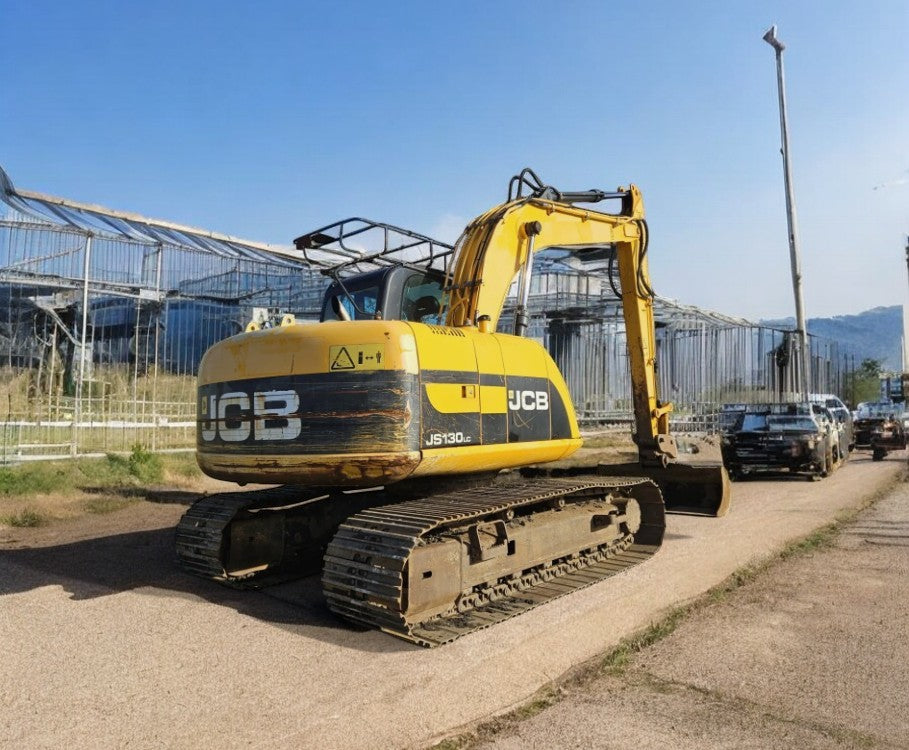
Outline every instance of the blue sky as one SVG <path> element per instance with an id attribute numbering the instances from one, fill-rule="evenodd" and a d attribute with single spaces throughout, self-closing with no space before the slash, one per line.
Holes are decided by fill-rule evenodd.
<path id="1" fill-rule="evenodd" d="M 904 253 L 909 218 L 909 5 L 905 0 L 750 2 L 301 2 L 0 2 L 0 162 L 17 186 L 268 242 L 285 243 L 308 229 L 356 214 L 453 240 L 467 221 L 505 198 L 508 177 L 528 165 L 559 189 L 612 188 L 632 182 L 643 190 L 651 231 L 651 275 L 658 294 L 750 319 L 790 315 L 794 309 L 787 242 L 774 53 L 760 38 L 773 22 L 784 44 L 795 196 L 798 213 L 806 314 L 810 317 L 853 313 L 878 305 L 902 304 L 909 287 Z"/>

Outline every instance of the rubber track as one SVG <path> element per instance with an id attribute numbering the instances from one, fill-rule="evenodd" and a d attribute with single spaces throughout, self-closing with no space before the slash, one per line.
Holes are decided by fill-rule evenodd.
<path id="1" fill-rule="evenodd" d="M 635 497 L 635 488 L 652 488 L 651 497 L 636 497 L 641 506 L 644 523 L 637 535 L 661 540 L 664 520 L 663 505 L 658 491 L 651 481 L 638 478 L 609 477 L 592 479 L 541 479 L 508 488 L 481 488 L 468 492 L 456 492 L 376 508 L 351 516 L 340 528 L 326 550 L 322 576 L 323 591 L 330 609 L 344 618 L 371 626 L 421 645 L 430 647 L 445 644 L 461 636 L 520 614 L 540 604 L 589 585 L 646 560 L 656 552 L 660 545 L 631 543 L 603 561 L 528 587 L 464 613 L 414 623 L 407 621 L 403 607 L 406 564 L 413 549 L 427 541 L 426 537 L 481 518 L 590 489 L 627 490 Z"/>
<path id="2" fill-rule="evenodd" d="M 303 495 L 298 488 L 284 486 L 255 491 L 220 493 L 205 497 L 193 504 L 182 516 L 176 528 L 175 542 L 177 557 L 182 567 L 191 574 L 244 588 L 244 578 L 232 577 L 225 571 L 222 561 L 222 547 L 225 529 L 241 513 L 251 509 L 286 505 L 301 500 Z"/>

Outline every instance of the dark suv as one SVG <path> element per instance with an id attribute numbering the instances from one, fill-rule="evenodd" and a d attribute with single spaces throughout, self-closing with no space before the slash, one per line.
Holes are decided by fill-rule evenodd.
<path id="1" fill-rule="evenodd" d="M 738 418 L 732 431 L 724 436 L 722 446 L 723 459 L 731 478 L 738 479 L 748 474 L 762 472 L 804 475 L 813 480 L 826 476 L 833 468 L 833 454 L 830 431 L 816 419 L 809 404 L 752 404 Z"/>
<path id="2" fill-rule="evenodd" d="M 902 406 L 888 402 L 860 403 L 854 422 L 855 445 L 857 449 L 872 450 L 872 459 L 876 461 L 882 460 L 890 451 L 904 449 L 907 445 L 907 437 L 901 419 L 897 417 L 902 413 Z"/>

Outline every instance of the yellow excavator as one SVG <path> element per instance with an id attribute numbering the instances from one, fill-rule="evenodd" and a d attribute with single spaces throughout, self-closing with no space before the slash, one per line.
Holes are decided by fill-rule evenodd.
<path id="1" fill-rule="evenodd" d="M 281 325 L 247 332 L 221 341 L 206 352 L 198 374 L 197 460 L 204 473 L 219 479 L 280 486 L 208 496 L 189 508 L 177 527 L 177 555 L 188 571 L 238 586 L 257 586 L 321 566 L 323 593 L 332 612 L 429 647 L 445 643 L 644 561 L 662 545 L 666 508 L 717 516 L 729 508 L 729 482 L 721 463 L 683 464 L 667 418 L 673 406 L 657 399 L 653 299 L 647 264 L 647 231 L 641 194 L 634 186 L 613 191 L 560 192 L 526 169 L 510 180 L 508 200 L 469 223 L 451 252 L 442 252 L 445 270 L 405 259 L 365 273 L 349 273 L 362 257 L 346 247 L 343 221 L 296 239 L 296 247 L 314 256 L 331 242 L 344 247 L 351 260 L 333 266 L 320 323 L 303 324 L 286 317 Z M 528 337 L 530 280 L 538 251 L 553 248 L 607 264 L 611 286 L 622 298 L 633 387 L 637 463 L 547 470 L 545 464 L 565 458 L 582 445 L 571 396 L 552 358 L 536 340 Z M 512 335 L 496 331 L 514 280 L 518 293 Z M 590 209 L 590 204 L 616 201 L 615 214 Z"/>

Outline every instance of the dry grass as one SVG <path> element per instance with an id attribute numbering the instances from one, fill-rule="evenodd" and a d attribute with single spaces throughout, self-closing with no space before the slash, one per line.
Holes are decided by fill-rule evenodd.
<path id="1" fill-rule="evenodd" d="M 583 447 L 590 449 L 615 449 L 623 452 L 628 451 L 632 451 L 636 452 L 636 447 L 631 438 L 631 434 L 625 427 L 619 430 L 591 433 L 586 433 L 583 435 L 584 441 Z"/>
<path id="2" fill-rule="evenodd" d="M 84 385 L 84 411 L 96 415 L 134 413 L 139 405 L 144 409 L 155 403 L 161 413 L 195 414 L 195 377 L 191 375 L 178 375 L 162 372 L 155 373 L 154 367 L 140 374 L 126 365 L 108 366 L 96 365 L 91 380 Z M 73 393 L 64 393 L 62 379 L 56 378 L 51 382 L 40 376 L 38 370 L 0 367 L 0 406 L 3 414 L 55 417 L 72 409 Z"/>
<path id="3" fill-rule="evenodd" d="M 195 436 L 194 426 L 176 426 L 195 419 L 195 378 L 190 375 L 177 375 L 151 370 L 140 374 L 126 365 L 113 366 L 95 366 L 91 379 L 84 384 L 80 398 L 65 389 L 59 370 L 51 379 L 46 371 L 0 368 L 0 423 L 0 456 L 67 454 L 72 443 L 77 444 L 79 453 L 86 453 L 126 450 L 136 441 L 156 449 L 193 447 Z M 76 428 L 72 423 L 78 415 L 92 426 Z"/>
<path id="4" fill-rule="evenodd" d="M 163 488 L 199 493 L 223 490 L 235 486 L 205 477 L 198 468 L 193 454 L 151 454 L 141 448 L 127 454 L 112 454 L 104 458 L 35 462 L 12 467 L 0 467 L 0 524 L 8 526 L 31 527 L 92 514 L 115 512 L 148 497 Z"/>
<path id="5" fill-rule="evenodd" d="M 47 519 L 40 513 L 29 507 L 25 507 L 17 512 L 7 515 L 0 515 L 0 523 L 19 528 L 31 528 L 40 526 L 45 524 Z"/>

